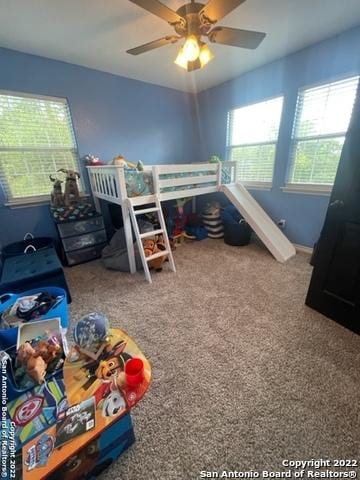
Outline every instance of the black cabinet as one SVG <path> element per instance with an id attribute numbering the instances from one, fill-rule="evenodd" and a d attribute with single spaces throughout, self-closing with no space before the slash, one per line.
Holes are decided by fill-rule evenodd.
<path id="1" fill-rule="evenodd" d="M 103 219 L 101 215 L 90 218 L 61 223 L 57 223 L 57 227 L 61 242 L 63 261 L 70 266 L 78 264 L 98 258 L 101 254 L 101 251 L 106 244 L 107 240 Z"/>

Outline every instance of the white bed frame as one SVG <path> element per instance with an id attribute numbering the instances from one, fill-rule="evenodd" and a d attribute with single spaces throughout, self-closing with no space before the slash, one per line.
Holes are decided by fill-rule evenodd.
<path id="1" fill-rule="evenodd" d="M 87 167 L 89 175 L 91 188 L 97 210 L 101 211 L 98 199 L 103 199 L 121 206 L 123 218 L 125 235 L 131 273 L 135 273 L 136 269 L 132 230 L 129 209 L 133 206 L 138 206 L 153 203 L 158 198 L 160 202 L 175 199 L 189 197 L 221 191 L 222 187 L 222 168 L 226 169 L 231 184 L 235 184 L 237 176 L 237 162 L 223 162 L 221 163 L 183 164 L 159 165 L 144 167 L 146 171 L 152 171 L 154 194 L 135 197 L 128 197 L 125 178 L 124 167 L 109 165 L 105 166 Z M 159 176 L 167 174 L 182 174 L 179 178 L 163 179 Z M 185 188 L 174 191 L 162 191 L 166 188 L 181 187 Z"/>

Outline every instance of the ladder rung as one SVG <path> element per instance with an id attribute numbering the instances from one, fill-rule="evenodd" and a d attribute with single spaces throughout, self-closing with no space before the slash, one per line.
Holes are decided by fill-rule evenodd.
<path id="1" fill-rule="evenodd" d="M 146 257 L 146 261 L 148 262 L 155 259 L 169 254 L 170 253 L 166 250 L 165 250 L 158 252 L 150 256 Z"/>
<path id="2" fill-rule="evenodd" d="M 135 215 L 137 215 L 149 213 L 159 211 L 159 208 L 155 207 L 150 207 L 152 208 L 148 208 L 139 210 L 134 210 Z"/>
<path id="3" fill-rule="evenodd" d="M 140 234 L 140 238 L 145 238 L 164 233 L 165 232 L 161 229 L 157 229 L 159 230 L 155 230 L 147 232 Z"/>

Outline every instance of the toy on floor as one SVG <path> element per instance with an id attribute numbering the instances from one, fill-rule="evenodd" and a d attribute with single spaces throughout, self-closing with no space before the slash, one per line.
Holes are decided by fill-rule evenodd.
<path id="1" fill-rule="evenodd" d="M 160 252 L 166 250 L 165 245 L 161 236 L 157 239 L 147 239 L 143 240 L 143 245 L 145 256 L 148 257 Z M 163 263 L 166 261 L 167 256 L 162 256 L 149 261 L 148 263 L 149 267 L 155 269 L 155 271 L 161 271 Z"/>
<path id="2" fill-rule="evenodd" d="M 177 212 L 174 218 L 175 223 L 175 227 L 173 232 L 171 236 L 173 241 L 174 247 L 182 245 L 186 239 L 193 240 L 195 239 L 195 237 L 187 234 L 185 230 L 185 226 L 187 222 L 187 216 L 184 211 L 184 207 L 187 202 L 191 200 L 191 198 L 185 198 L 181 199 L 176 199 L 176 208 Z"/>
<path id="3" fill-rule="evenodd" d="M 207 238 L 208 234 L 207 230 L 205 228 L 202 224 L 202 223 L 197 214 L 193 213 L 188 216 L 186 225 L 185 226 L 185 230 L 187 235 L 196 240 L 202 240 L 206 238 Z"/>

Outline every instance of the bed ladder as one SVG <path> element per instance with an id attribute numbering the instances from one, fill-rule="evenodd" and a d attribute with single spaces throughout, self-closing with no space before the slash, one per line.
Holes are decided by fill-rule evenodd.
<path id="1" fill-rule="evenodd" d="M 169 261 L 170 267 L 173 272 L 176 272 L 176 269 L 167 232 L 164 217 L 162 212 L 161 203 L 157 195 L 153 195 L 153 200 L 146 202 L 147 207 L 145 208 L 135 209 L 136 206 L 142 206 L 139 203 L 139 197 L 129 198 L 129 210 L 138 248 L 144 271 L 146 280 L 152 284 L 152 280 L 148 264 L 148 262 L 155 259 L 163 256 L 167 256 Z M 152 212 L 157 213 L 160 226 L 160 229 L 155 230 L 144 233 L 140 233 L 136 216 Z M 161 251 L 150 256 L 146 257 L 141 239 L 150 238 L 157 235 L 162 235 L 165 243 L 165 250 Z M 149 207 L 152 203 L 156 206 Z"/>

